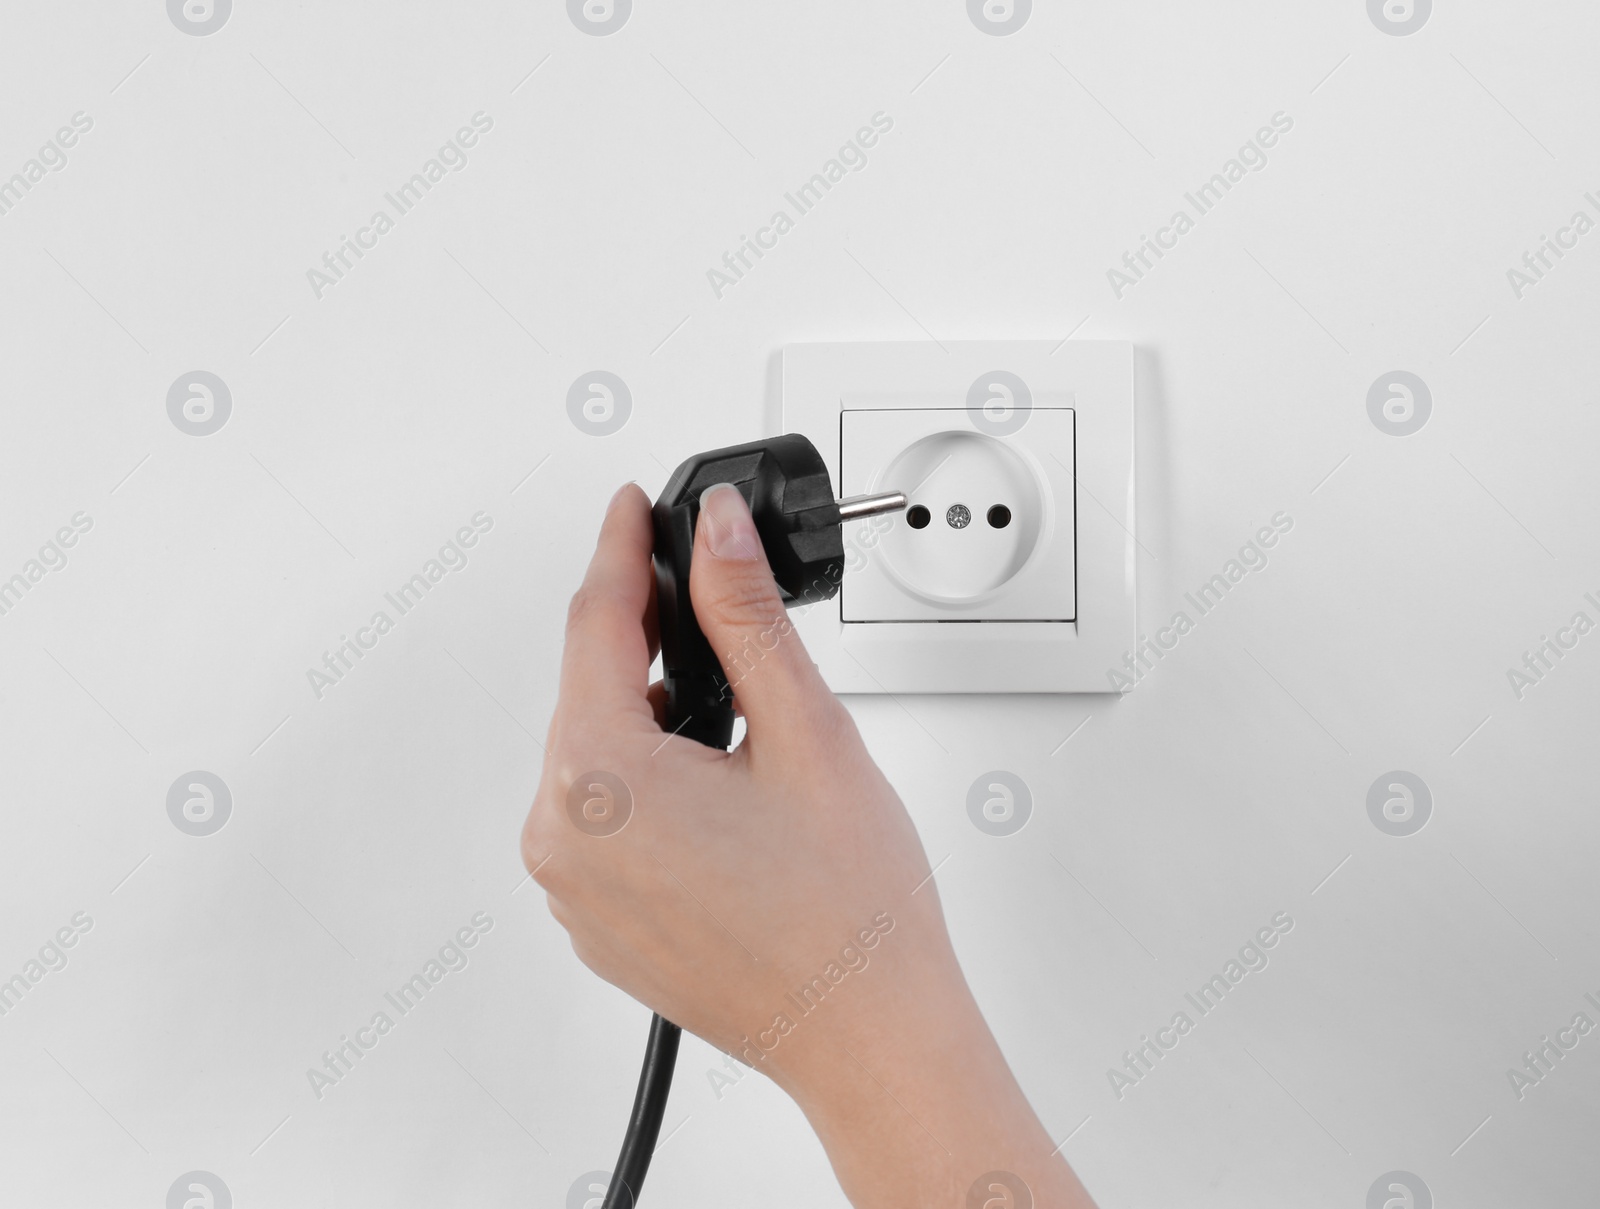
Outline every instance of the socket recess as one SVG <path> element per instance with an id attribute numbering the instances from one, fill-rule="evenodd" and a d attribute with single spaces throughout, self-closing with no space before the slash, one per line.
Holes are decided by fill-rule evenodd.
<path id="1" fill-rule="evenodd" d="M 840 693 L 1113 692 L 1106 674 L 1136 642 L 1134 496 L 1133 349 L 1126 342 L 1083 341 L 1054 345 L 1047 342 L 792 344 L 783 351 L 783 428 L 809 435 L 828 462 L 843 495 L 898 489 L 909 495 L 907 512 L 846 523 L 844 579 L 834 599 L 792 612 L 796 626 L 831 687 Z"/>
<path id="2" fill-rule="evenodd" d="M 877 526 L 856 529 L 856 537 L 877 530 L 874 557 L 850 560 L 840 589 L 843 622 L 1066 621 L 1074 620 L 1073 412 L 1069 409 L 1034 405 L 1023 428 L 1005 434 L 977 430 L 965 408 L 848 408 L 840 414 L 840 489 L 842 496 L 900 489 L 909 495 L 905 517 L 881 517 Z"/>

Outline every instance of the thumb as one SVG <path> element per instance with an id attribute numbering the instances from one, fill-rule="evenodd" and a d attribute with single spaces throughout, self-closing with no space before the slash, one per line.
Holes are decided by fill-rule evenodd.
<path id="1" fill-rule="evenodd" d="M 690 578 L 691 598 L 699 624 L 717 657 L 753 733 L 815 721 L 837 704 L 792 626 L 750 512 L 738 488 L 719 483 L 702 492 Z"/>

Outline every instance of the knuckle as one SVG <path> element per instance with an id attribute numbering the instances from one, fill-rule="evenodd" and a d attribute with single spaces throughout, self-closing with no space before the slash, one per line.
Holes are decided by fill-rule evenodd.
<path id="1" fill-rule="evenodd" d="M 595 837 L 608 838 L 626 829 L 633 820 L 638 772 L 626 761 L 606 757 L 603 745 L 587 745 L 578 751 L 552 751 L 520 837 L 522 862 L 537 883 L 548 891 L 587 901 L 610 853 L 595 848 Z"/>
<path id="2" fill-rule="evenodd" d="M 586 880 L 576 866 L 582 862 L 564 835 L 551 842 L 547 842 L 538 853 L 524 853 L 524 861 L 534 882 L 546 893 L 552 912 L 564 926 L 569 926 L 556 907 L 575 894 L 581 895 Z"/>
<path id="3" fill-rule="evenodd" d="M 521 834 L 521 854 L 525 866 L 540 884 L 548 886 L 552 877 L 560 875 L 552 872 L 562 863 L 557 859 L 570 844 L 566 824 L 565 799 L 571 776 L 563 778 L 552 768 L 547 768 L 536 793 Z"/>
<path id="4" fill-rule="evenodd" d="M 586 582 L 579 587 L 569 602 L 567 614 L 567 629 L 569 633 L 600 621 L 630 619 L 631 608 L 626 593 L 614 585 Z"/>
<path id="5" fill-rule="evenodd" d="M 566 620 L 566 629 L 569 634 L 584 627 L 602 607 L 602 593 L 588 584 L 582 586 L 574 593 L 569 602 Z"/>
<path id="6" fill-rule="evenodd" d="M 568 604 L 564 637 L 568 646 L 578 645 L 591 650 L 626 648 L 627 644 L 640 641 L 644 632 L 644 605 L 621 585 L 606 583 L 585 583 L 573 595 Z"/>
<path id="7" fill-rule="evenodd" d="M 548 886 L 548 870 L 553 856 L 557 837 L 550 825 L 549 812 L 537 798 L 521 833 L 520 852 L 524 866 L 538 884 Z"/>

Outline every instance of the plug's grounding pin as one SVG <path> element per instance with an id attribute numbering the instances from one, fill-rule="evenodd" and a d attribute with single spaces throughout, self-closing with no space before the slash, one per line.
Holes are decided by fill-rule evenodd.
<path id="1" fill-rule="evenodd" d="M 852 496 L 838 501 L 839 518 L 841 522 L 905 510 L 908 503 L 907 494 L 897 491 Z"/>

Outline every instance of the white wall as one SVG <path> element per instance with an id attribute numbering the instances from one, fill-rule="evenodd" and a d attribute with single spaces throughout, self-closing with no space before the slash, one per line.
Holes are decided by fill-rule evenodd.
<path id="1" fill-rule="evenodd" d="M 0 43 L 0 174 L 16 172 L 78 110 L 94 125 L 0 221 L 0 576 L 15 574 L 77 512 L 93 525 L 0 622 L 6 844 L 0 850 L 0 977 L 9 977 L 79 911 L 93 925 L 0 1022 L 0 1123 L 7 1202 L 160 1206 L 180 1172 L 215 1172 L 241 1207 L 563 1204 L 574 1178 L 611 1164 L 632 1091 L 647 1013 L 582 969 L 519 865 L 516 843 L 552 705 L 562 617 L 607 495 L 630 476 L 654 493 L 683 455 L 776 430 L 778 349 L 794 340 L 1102 337 L 1138 345 L 1141 619 L 1160 625 L 1279 510 L 1290 533 L 1127 697 L 851 699 L 865 735 L 922 828 L 969 977 L 1038 1110 L 1103 1206 L 1361 1206 L 1381 1172 L 1417 1173 L 1441 1206 L 1582 1204 L 1596 1180 L 1597 1033 L 1519 1100 L 1505 1072 L 1600 996 L 1591 782 L 1600 636 L 1587 637 L 1518 700 L 1506 671 L 1581 609 L 1597 622 L 1595 331 L 1600 235 L 1592 232 L 1518 299 L 1506 271 L 1580 209 L 1599 220 L 1593 7 L 1441 2 L 1418 34 L 1380 34 L 1360 3 L 1047 5 L 1011 37 L 980 34 L 959 4 L 637 5 L 616 36 L 582 36 L 559 4 L 236 6 L 219 33 L 188 37 L 150 0 L 115 7 L 11 6 Z M 755 1076 L 714 1095 L 709 1047 L 687 1040 L 647 1204 L 818 1206 L 843 1202 L 797 1110 Z M 304 1073 L 478 911 L 494 925 L 428 999 L 318 1101 Z M 705 273 L 878 110 L 894 129 L 745 279 L 716 299 Z M 1120 1100 L 1105 1073 L 1279 911 L 1295 926 L 1226 1000 Z M 478 511 L 494 523 L 455 571 L 320 700 L 306 673 Z M 1106 273 L 1279 110 L 1294 128 L 1144 279 L 1117 298 Z M 320 300 L 305 274 L 480 109 L 494 129 Z M 1026 830 L 997 841 L 967 821 L 967 784 L 994 767 L 1022 776 L 1038 804 Z M 614 436 L 585 436 L 566 417 L 568 383 L 599 366 L 628 382 L 634 414 Z M 1367 787 L 1394 768 L 1422 777 L 1435 801 L 1425 829 L 1396 839 L 1368 820 Z M 1394 368 L 1426 380 L 1434 411 L 1415 436 L 1387 436 L 1367 418 L 1368 386 Z M 167 787 L 194 768 L 217 774 L 234 798 L 226 827 L 196 839 L 168 819 Z M 168 386 L 197 367 L 228 384 L 233 414 L 212 436 L 186 436 L 167 417 Z"/>

